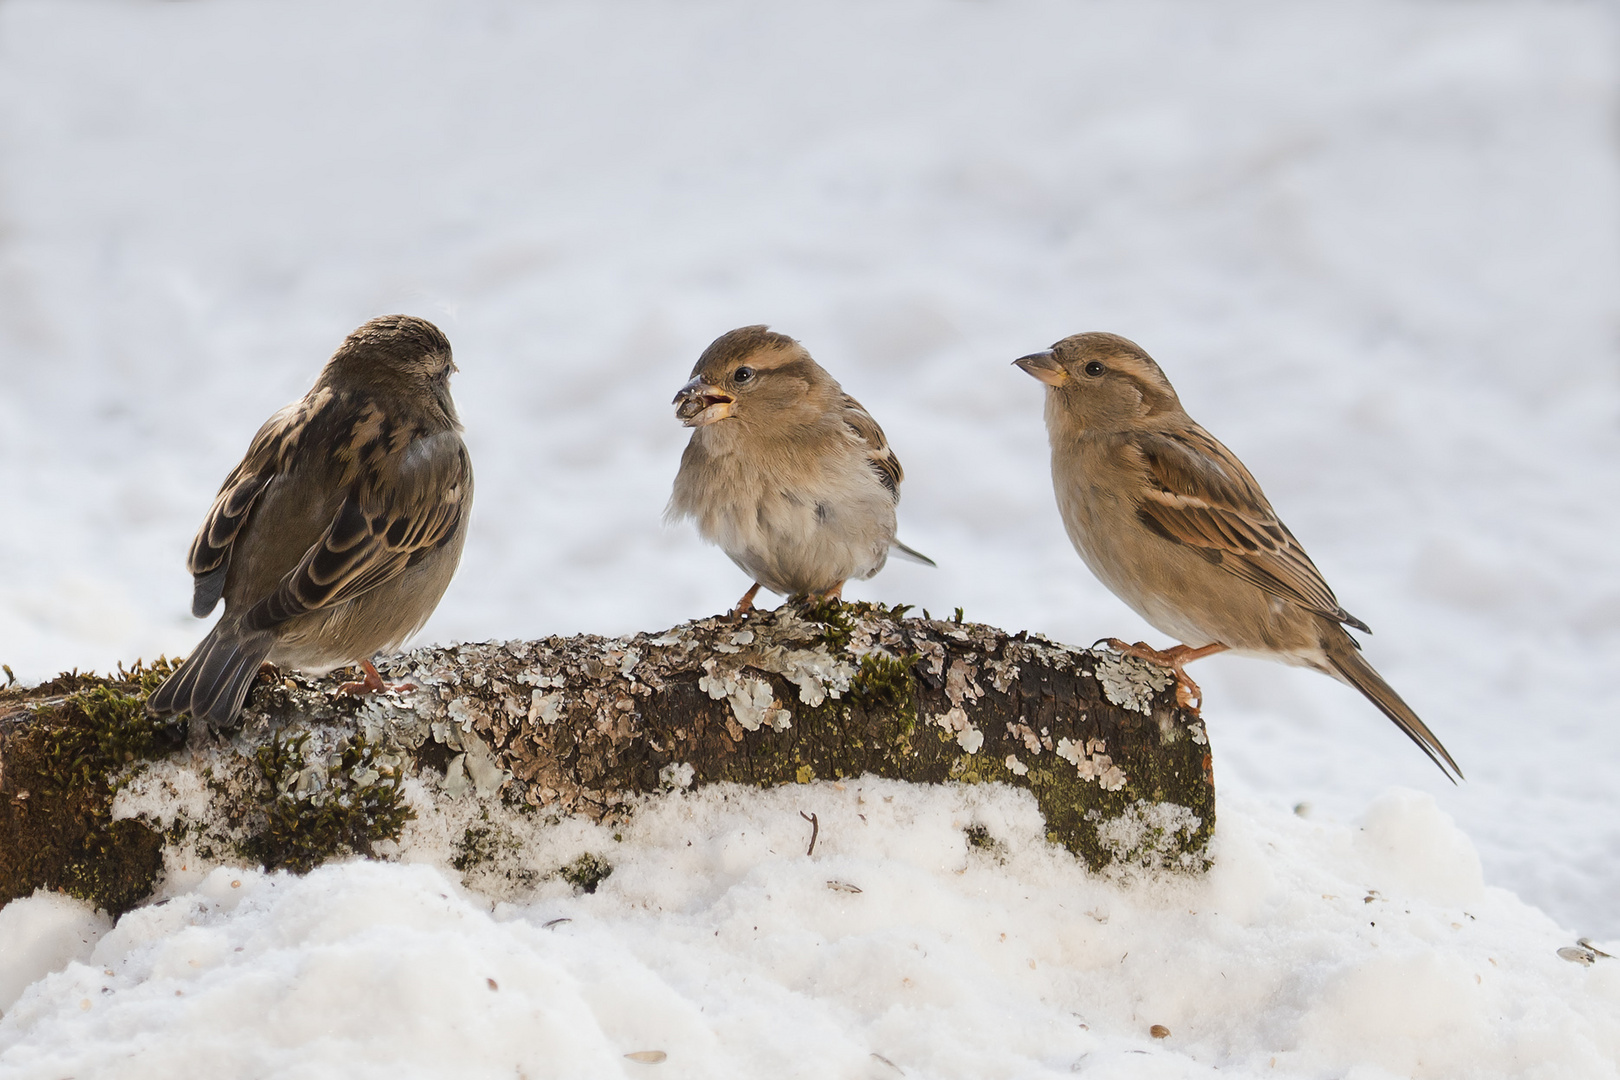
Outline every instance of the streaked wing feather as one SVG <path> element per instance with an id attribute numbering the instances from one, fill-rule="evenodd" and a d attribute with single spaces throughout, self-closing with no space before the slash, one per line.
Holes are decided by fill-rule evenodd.
<path id="1" fill-rule="evenodd" d="M 1330 618 L 1361 627 L 1359 621 L 1345 612 L 1299 543 L 1278 518 L 1250 473 L 1228 450 L 1201 429 L 1172 434 L 1139 433 L 1132 436 L 1129 447 L 1140 459 L 1149 479 L 1137 514 L 1160 535 L 1195 548 L 1231 573 L 1272 594 Z"/>
<path id="2" fill-rule="evenodd" d="M 195 580 L 193 611 L 198 618 L 207 615 L 221 597 L 233 546 L 259 497 L 276 475 L 297 442 L 313 410 L 308 400 L 291 405 L 275 413 L 259 430 L 243 458 L 222 485 L 189 549 L 187 565 Z"/>
<path id="3" fill-rule="evenodd" d="M 880 481 L 889 491 L 893 499 L 898 503 L 900 486 L 904 476 L 903 470 L 897 458 L 888 445 L 882 429 L 866 410 L 852 397 L 846 394 L 841 399 L 844 423 L 864 445 L 869 463 Z"/>
<path id="4" fill-rule="evenodd" d="M 307 613 L 345 603 L 394 578 L 416 559 L 449 541 L 458 530 L 470 493 L 471 468 L 462 442 L 452 431 L 415 441 L 396 474 L 365 477 L 344 501 L 327 531 L 272 593 L 250 611 L 243 622 L 252 629 L 266 629 Z"/>

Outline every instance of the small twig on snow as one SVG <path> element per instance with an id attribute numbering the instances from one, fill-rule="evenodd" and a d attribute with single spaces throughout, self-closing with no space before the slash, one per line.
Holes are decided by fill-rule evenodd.
<path id="1" fill-rule="evenodd" d="M 801 811 L 800 816 L 812 824 L 812 834 L 807 851 L 807 857 L 813 856 L 814 849 L 819 835 L 819 822 L 816 814 L 813 813 L 807 814 Z"/>

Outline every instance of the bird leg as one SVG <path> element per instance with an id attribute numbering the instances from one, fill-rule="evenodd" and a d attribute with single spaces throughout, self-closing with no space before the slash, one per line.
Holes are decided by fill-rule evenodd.
<path id="1" fill-rule="evenodd" d="M 842 602 L 841 592 L 845 582 L 841 581 L 832 588 L 817 594 L 810 594 L 811 597 L 822 603 L 833 601 Z"/>
<path id="2" fill-rule="evenodd" d="M 362 660 L 359 666 L 363 669 L 364 677 L 363 681 L 343 683 L 337 692 L 358 696 L 365 693 L 400 692 L 415 690 L 415 685 L 410 683 L 388 684 L 384 682 L 374 666 L 369 660 Z"/>
<path id="3" fill-rule="evenodd" d="M 754 600 L 761 586 L 757 581 L 739 600 L 729 614 L 732 618 L 742 616 L 753 610 Z"/>
<path id="4" fill-rule="evenodd" d="M 1195 648 L 1181 643 L 1167 650 L 1157 650 L 1142 642 L 1128 644 L 1117 638 L 1104 638 L 1096 644 L 1105 644 L 1116 652 L 1170 668 L 1176 680 L 1176 695 L 1178 704 L 1187 709 L 1195 716 L 1201 715 L 1202 689 L 1184 672 L 1184 665 L 1198 659 L 1228 650 L 1229 646 L 1218 642 Z"/>

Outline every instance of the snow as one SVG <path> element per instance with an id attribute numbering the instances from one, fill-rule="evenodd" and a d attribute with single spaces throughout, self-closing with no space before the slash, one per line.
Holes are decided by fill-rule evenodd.
<path id="1" fill-rule="evenodd" d="M 1620 963 L 1570 964 L 1555 954 L 1569 939 L 1552 920 L 1505 890 L 1486 886 L 1471 844 L 1428 794 L 1398 790 L 1375 801 L 1356 828 L 1276 814 L 1243 795 L 1229 799 L 1209 875 L 1144 879 L 1096 877 L 1048 842 L 1032 796 L 998 787 L 928 788 L 872 779 L 755 791 L 723 786 L 658 798 L 619 833 L 577 824 L 543 831 L 523 861 L 543 871 L 595 852 L 615 867 L 593 895 L 551 878 L 512 900 L 463 889 L 441 861 L 451 830 L 418 789 L 425 816 L 403 843 L 408 864 L 328 865 L 303 878 L 231 868 L 174 876 L 168 898 L 127 915 L 72 963 L 36 984 L 0 1023 L 0 1059 L 9 1077 L 174 1075 L 558 1077 L 639 1074 L 624 1055 L 654 1050 L 668 1056 L 657 1076 L 1293 1076 L 1611 1076 L 1620 1050 Z M 818 816 L 816 852 L 807 857 L 807 809 Z M 42 895 L 6 910 L 62 904 Z M 989 846 L 967 842 L 973 825 Z"/>
<path id="2" fill-rule="evenodd" d="M 9 0 L 0 14 L 0 656 L 24 680 L 193 646 L 184 550 L 214 490 L 264 416 L 301 393 L 342 335 L 373 314 L 404 310 L 435 319 L 452 339 L 479 491 L 465 562 L 421 641 L 649 630 L 727 607 L 748 585 L 721 554 L 659 519 L 684 437 L 667 404 L 704 345 L 726 328 L 762 320 L 801 339 L 881 421 L 907 470 L 901 535 L 941 567 L 895 563 L 849 592 L 1085 643 L 1106 635 L 1159 640 L 1085 571 L 1064 537 L 1049 490 L 1039 388 L 1008 362 L 1082 328 L 1125 332 L 1159 358 L 1192 413 L 1243 457 L 1349 609 L 1376 628 L 1367 654 L 1452 749 L 1469 779 L 1455 789 L 1370 705 L 1322 676 L 1223 656 L 1197 664 L 1221 801 L 1216 866 L 1204 881 L 1097 881 L 1041 842 L 1032 807 L 1013 792 L 860 786 L 896 798 L 857 829 L 856 788 L 665 796 L 612 845 L 615 873 L 588 897 L 553 881 L 500 901 L 459 886 L 425 839 L 414 864 L 332 866 L 302 879 L 226 870 L 171 879 L 167 902 L 107 923 L 56 896 L 16 900 L 0 917 L 1 1075 L 281 1074 L 834 1075 L 906 1075 L 1097 1075 L 1598 1076 L 1615 1074 L 1618 962 L 1560 960 L 1578 935 L 1620 938 L 1620 737 L 1613 692 L 1620 652 L 1620 394 L 1615 11 L 1598 3 L 966 2 L 681 3 L 55 3 Z M 566 822 L 533 855 L 548 858 L 595 835 Z M 968 850 L 958 827 L 980 815 L 1002 849 Z M 799 808 L 820 814 L 824 844 L 807 860 Z"/>

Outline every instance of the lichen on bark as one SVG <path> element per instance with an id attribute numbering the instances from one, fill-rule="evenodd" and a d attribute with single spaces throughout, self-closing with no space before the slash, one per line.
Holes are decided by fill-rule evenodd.
<path id="1" fill-rule="evenodd" d="M 166 665 L 104 679 L 0 693 L 0 828 L 13 837 L 11 858 L 0 852 L 0 902 L 38 886 L 70 888 L 112 911 L 127 908 L 151 888 L 164 846 L 302 870 L 336 856 L 384 852 L 411 813 L 399 799 L 402 778 L 432 773 L 437 799 L 617 822 L 657 792 L 719 782 L 764 786 L 874 775 L 920 783 L 1004 783 L 1030 789 L 1046 817 L 1048 836 L 1098 869 L 1112 865 L 1201 870 L 1214 821 L 1212 770 L 1200 721 L 1175 705 L 1169 672 L 1137 660 L 963 621 L 920 618 L 875 604 L 789 605 L 773 610 L 699 620 L 653 634 L 481 643 L 415 650 L 385 663 L 387 676 L 416 684 L 408 692 L 357 699 L 336 693 L 337 680 L 284 673 L 260 677 L 236 730 L 219 736 L 158 727 L 138 709 Z M 41 749 L 94 741 L 95 806 L 43 790 Z M 471 870 L 506 839 L 497 824 L 468 826 L 457 857 Z"/>

